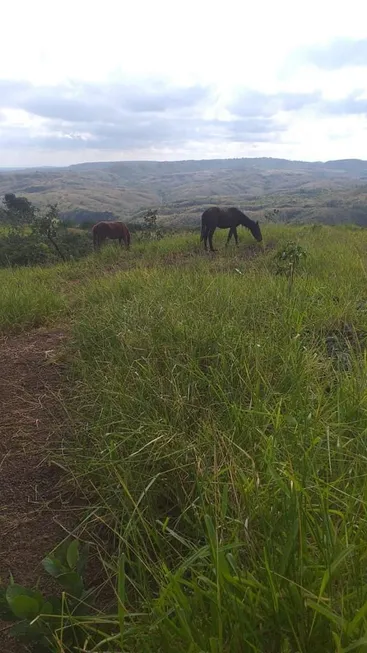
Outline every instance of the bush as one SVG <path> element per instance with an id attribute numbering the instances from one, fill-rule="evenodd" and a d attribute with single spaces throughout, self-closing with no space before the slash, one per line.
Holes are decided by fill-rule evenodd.
<path id="1" fill-rule="evenodd" d="M 11 232 L 0 240 L 0 267 L 16 266 L 23 265 L 38 265 L 45 264 L 49 260 L 50 252 L 49 247 L 38 239 L 35 235 L 24 235 Z"/>
<path id="2" fill-rule="evenodd" d="M 60 260 L 55 250 L 35 233 L 29 234 L 11 231 L 0 238 L 0 267 L 28 266 L 54 264 Z M 66 230 L 60 233 L 58 237 L 58 244 L 66 259 L 78 259 L 91 253 L 91 235 L 87 233 L 72 233 Z"/>

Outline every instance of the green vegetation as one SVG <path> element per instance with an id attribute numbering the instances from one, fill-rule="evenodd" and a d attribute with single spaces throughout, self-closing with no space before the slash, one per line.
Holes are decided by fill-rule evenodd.
<path id="1" fill-rule="evenodd" d="M 45 270 L 38 268 L 27 270 L 19 268 L 2 270 L 0 275 L 1 283 L 0 310 L 0 332 L 15 332 L 52 323 L 68 310 L 66 298 L 62 292 L 56 269 Z"/>
<path id="2" fill-rule="evenodd" d="M 36 207 L 26 198 L 17 196 L 13 193 L 8 193 L 4 195 L 0 210 L 3 224 L 0 236 L 0 267 L 42 264 L 52 263 L 58 260 L 66 261 L 67 259 L 84 256 L 90 252 L 90 240 L 85 232 L 68 229 L 66 224 L 62 222 L 56 205 L 49 205 L 43 211 Z"/>
<path id="3" fill-rule="evenodd" d="M 276 256 L 277 262 L 277 267 L 276 274 L 285 274 L 289 279 L 289 290 L 291 290 L 293 286 L 294 278 L 296 272 L 302 259 L 306 257 L 307 255 L 305 251 L 301 246 L 291 242 L 289 242 L 279 250 Z"/>
<path id="4" fill-rule="evenodd" d="M 219 254 L 204 254 L 197 235 L 186 234 L 138 243 L 127 253 L 112 245 L 84 259 L 45 269 L 1 271 L 0 327 L 3 332 L 43 324 L 67 324 L 71 332 L 64 404 L 77 425 L 54 455 L 89 502 L 84 524 L 92 554 L 102 561 L 101 585 L 111 589 L 107 599 L 99 600 L 99 588 L 86 594 L 67 587 L 65 609 L 52 612 L 54 628 L 41 630 L 50 651 L 137 651 L 289 653 L 367 651 L 366 498 L 366 355 L 367 316 L 366 271 L 367 238 L 362 229 L 316 226 L 294 227 L 264 226 L 264 249 L 241 229 L 239 247 L 222 248 L 227 234 L 217 233 Z M 43 609 L 40 602 L 26 618 L 26 623 Z M 287 274 L 277 274 L 281 260 Z"/>
<path id="5" fill-rule="evenodd" d="M 0 588 L 0 615 L 9 622 L 15 622 L 11 633 L 25 644 L 33 645 L 37 653 L 50 651 L 50 641 L 57 639 L 59 631 L 63 634 L 63 651 L 68 643 L 78 643 L 78 634 L 82 635 L 82 631 L 73 623 L 81 608 L 83 599 L 87 598 L 88 594 L 84 587 L 83 575 L 88 556 L 88 546 L 80 547 L 78 540 L 74 540 L 70 542 L 63 542 L 53 555 L 46 557 L 43 561 L 44 570 L 57 581 L 66 594 L 59 596 L 44 596 L 38 588 L 30 589 L 17 584 L 13 578 L 7 588 Z"/>
<path id="6" fill-rule="evenodd" d="M 78 228 L 72 227 L 66 222 L 61 220 L 57 205 L 50 205 L 44 210 L 37 208 L 27 198 L 10 193 L 4 195 L 0 213 L 3 222 L 0 228 L 0 267 L 32 266 L 37 265 L 50 265 L 60 260 L 65 261 L 84 257 L 92 252 L 92 237 L 91 230 L 94 223 L 90 224 L 85 222 Z M 150 209 L 141 215 L 141 223 L 129 225 L 131 231 L 134 235 L 135 242 L 158 240 L 169 231 L 158 225 L 157 215 L 158 211 Z"/>

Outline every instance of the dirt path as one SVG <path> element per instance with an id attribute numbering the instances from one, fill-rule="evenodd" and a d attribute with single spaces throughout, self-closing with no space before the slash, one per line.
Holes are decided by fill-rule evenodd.
<path id="1" fill-rule="evenodd" d="M 51 444 L 56 444 L 61 436 L 61 424 L 66 422 L 59 397 L 61 382 L 61 368 L 54 359 L 55 352 L 60 350 L 64 336 L 60 331 L 49 331 L 39 330 L 30 334 L 0 339 L 0 584 L 7 584 L 10 571 L 18 583 L 32 586 L 42 574 L 40 563 L 42 559 L 66 534 L 60 523 L 67 527 L 76 519 L 70 516 L 70 508 L 62 502 L 60 481 L 63 472 L 57 467 L 47 463 L 46 448 Z M 9 639 L 7 625 L 0 621 L 0 652 L 5 653 L 18 653 L 25 651 L 24 647 Z"/>

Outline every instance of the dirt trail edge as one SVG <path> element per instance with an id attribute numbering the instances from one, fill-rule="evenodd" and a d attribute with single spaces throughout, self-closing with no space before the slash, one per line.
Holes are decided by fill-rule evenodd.
<path id="1" fill-rule="evenodd" d="M 66 423 L 60 400 L 62 369 L 55 356 L 62 346 L 64 335 L 61 331 L 36 330 L 32 333 L 0 338 L 0 580 L 2 585 L 7 584 L 11 571 L 16 582 L 31 587 L 42 576 L 41 588 L 48 590 L 40 564 L 42 559 L 67 534 L 60 524 L 71 527 L 76 518 L 70 515 L 70 507 L 63 504 L 60 481 L 63 471 L 47 461 L 47 449 L 60 441 Z M 5 653 L 19 653 L 26 650 L 23 646 L 8 637 L 8 625 L 0 621 L 0 652 Z"/>

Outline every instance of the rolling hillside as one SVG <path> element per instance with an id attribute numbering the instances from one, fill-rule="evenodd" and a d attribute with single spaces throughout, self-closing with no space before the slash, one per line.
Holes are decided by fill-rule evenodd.
<path id="1" fill-rule="evenodd" d="M 161 223 L 192 226 L 196 225 L 201 211 L 210 204 L 235 204 L 261 219 L 266 211 L 279 208 L 279 219 L 283 221 L 318 221 L 328 223 L 352 222 L 367 225 L 367 162 L 355 159 L 312 163 L 268 158 L 241 159 L 162 162 L 125 162 L 85 163 L 62 168 L 46 168 L 0 171 L 0 196 L 9 191 L 25 196 L 35 204 L 41 206 L 49 202 L 57 202 L 63 217 L 81 222 L 102 217 L 110 218 L 114 216 L 131 221 L 139 220 L 139 216 L 148 208 L 159 208 Z"/>

